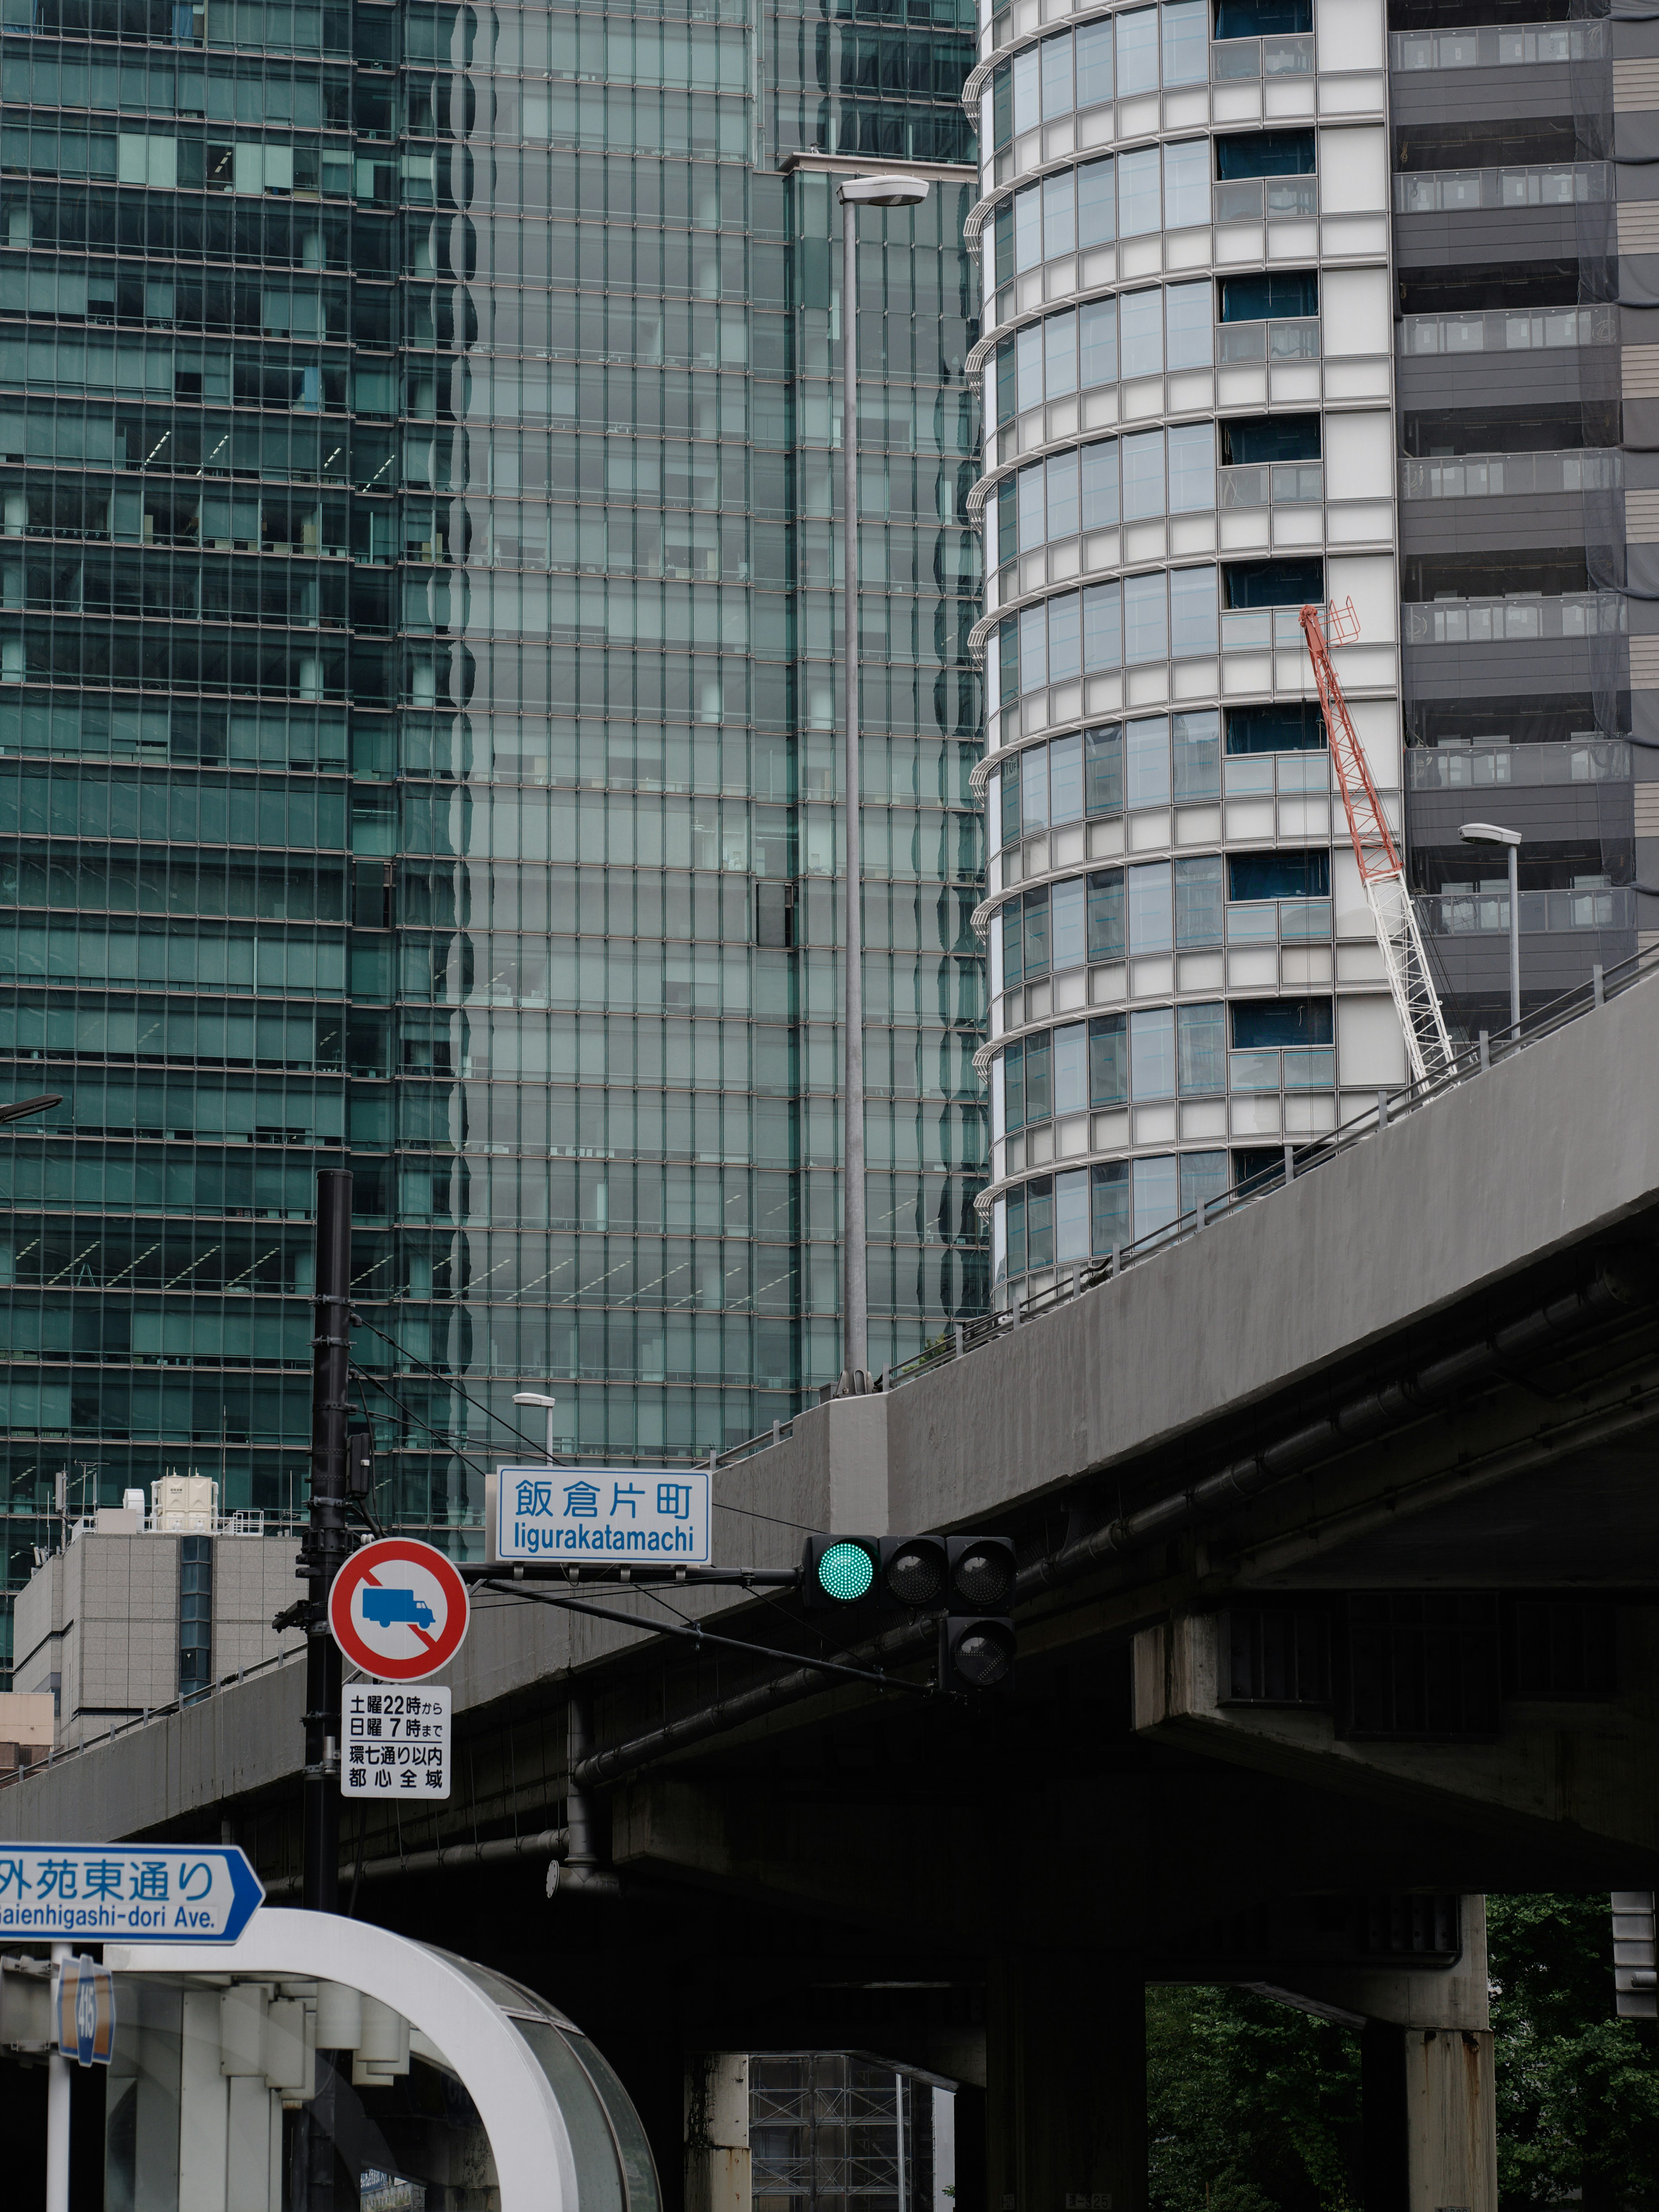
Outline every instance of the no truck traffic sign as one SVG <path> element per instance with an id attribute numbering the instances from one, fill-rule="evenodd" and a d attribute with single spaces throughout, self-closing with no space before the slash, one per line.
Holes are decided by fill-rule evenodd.
<path id="1" fill-rule="evenodd" d="M 411 1539 L 389 1538 L 363 1546 L 339 1569 L 329 1592 L 328 1615 L 331 1630 L 344 1656 L 365 1674 L 379 1680 L 404 1682 L 419 1680 L 439 1670 L 456 1655 L 467 1631 L 469 1610 L 466 1589 L 452 1562 L 436 1548 Z"/>

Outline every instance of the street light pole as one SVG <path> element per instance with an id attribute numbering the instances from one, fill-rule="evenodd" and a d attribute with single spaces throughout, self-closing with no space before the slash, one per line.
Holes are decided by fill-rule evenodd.
<path id="1" fill-rule="evenodd" d="M 1467 844 L 1497 845 L 1506 848 L 1509 895 L 1509 927 L 1510 1036 L 1518 1040 L 1521 1021 L 1521 975 L 1518 869 L 1518 851 L 1523 838 L 1519 831 L 1488 823 L 1466 823 L 1460 827 L 1460 836 Z"/>
<path id="2" fill-rule="evenodd" d="M 315 1269 L 310 1518 L 299 1562 L 308 1589 L 303 1802 L 303 1905 L 308 1909 L 332 1912 L 337 1906 L 340 1811 L 339 1764 L 342 1659 L 326 1618 L 331 1582 L 350 1549 L 346 1523 L 349 1353 L 352 1176 L 349 1170 L 324 1169 L 318 1175 Z"/>
<path id="3" fill-rule="evenodd" d="M 855 1390 L 868 1364 L 867 1267 L 862 959 L 861 769 L 859 642 L 859 594 L 857 210 L 861 204 L 880 207 L 919 206 L 931 189 L 926 179 L 894 174 L 843 179 L 836 189 L 842 210 L 842 345 L 843 363 L 843 621 L 844 744 L 842 783 L 846 811 L 842 1028 L 843 1338 L 842 1388 Z"/>
<path id="4" fill-rule="evenodd" d="M 554 1411 L 557 1401 L 553 1395 L 532 1392 L 514 1393 L 513 1401 L 516 1406 L 536 1407 L 545 1409 L 545 1453 L 550 1466 L 556 1463 L 554 1422 Z"/>

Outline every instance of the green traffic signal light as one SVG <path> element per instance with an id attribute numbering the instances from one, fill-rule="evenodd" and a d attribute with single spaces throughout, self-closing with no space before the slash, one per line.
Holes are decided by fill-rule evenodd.
<path id="1" fill-rule="evenodd" d="M 843 1541 L 829 1545 L 819 1555 L 817 1564 L 817 1580 L 825 1596 L 839 1603 L 854 1603 L 868 1595 L 874 1580 L 874 1564 L 868 1547 L 860 1543 Z"/>

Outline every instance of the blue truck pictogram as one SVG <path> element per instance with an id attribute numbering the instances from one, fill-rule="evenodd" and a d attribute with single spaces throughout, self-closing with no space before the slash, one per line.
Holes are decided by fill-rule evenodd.
<path id="1" fill-rule="evenodd" d="M 409 1622 L 423 1629 L 431 1627 L 434 1616 L 430 1607 L 408 1588 L 364 1587 L 362 1592 L 362 1604 L 364 1620 L 384 1626 Z"/>

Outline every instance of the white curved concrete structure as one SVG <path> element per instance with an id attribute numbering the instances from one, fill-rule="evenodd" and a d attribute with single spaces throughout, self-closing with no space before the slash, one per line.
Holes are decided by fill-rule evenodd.
<path id="1" fill-rule="evenodd" d="M 438 1952 L 372 1924 L 318 1912 L 262 1907 L 237 1943 L 223 1946 L 106 1945 L 104 1962 L 118 1974 L 214 1975 L 331 1981 L 359 1990 L 398 2012 L 441 2051 L 470 2094 L 488 2134 L 500 2184 L 501 2212 L 578 2212 L 580 2195 L 571 2138 L 550 2082 L 528 2044 L 477 1984 Z"/>

